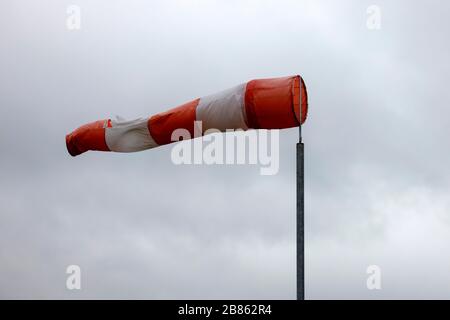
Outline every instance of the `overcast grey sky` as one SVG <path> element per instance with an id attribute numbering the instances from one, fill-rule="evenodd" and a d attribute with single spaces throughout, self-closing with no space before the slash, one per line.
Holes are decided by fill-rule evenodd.
<path id="1" fill-rule="evenodd" d="M 190 100 L 224 89 L 251 79 L 302 74 L 309 89 L 310 113 L 304 128 L 306 185 L 306 297 L 311 299 L 330 298 L 450 298 L 450 166 L 449 55 L 450 5 L 448 1 L 224 1 L 188 0 L 170 1 L 2 0 L 0 6 L 0 103 L 2 122 L 0 133 L 0 298 L 158 298 L 179 299 L 252 298 L 295 299 L 295 158 L 296 128 L 280 132 L 280 172 L 273 176 L 260 176 L 258 166 L 175 166 L 170 160 L 171 145 L 134 154 L 88 153 L 73 159 L 66 151 L 64 135 L 86 122 L 118 115 L 128 118 L 151 115 Z M 82 271 L 82 290 L 66 290 L 66 266 L 78 264 Z M 382 290 L 366 289 L 366 267 L 378 264 L 382 273 Z M 73 3 L 81 8 L 81 30 L 66 29 L 66 8 Z M 367 6 L 374 4 L 381 8 L 381 30 L 367 29 Z"/>

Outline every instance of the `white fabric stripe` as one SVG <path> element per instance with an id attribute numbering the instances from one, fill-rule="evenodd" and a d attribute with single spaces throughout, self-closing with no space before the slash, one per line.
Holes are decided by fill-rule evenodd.
<path id="1" fill-rule="evenodd" d="M 227 129 L 248 129 L 245 119 L 244 106 L 245 93 L 246 83 L 215 94 L 200 98 L 199 104 L 196 109 L 196 121 L 202 121 L 202 127 L 204 131 L 212 128 L 224 131 Z"/>
<path id="2" fill-rule="evenodd" d="M 127 121 L 119 120 L 116 121 L 112 120 L 112 127 L 105 130 L 105 138 L 107 146 L 111 151 L 120 152 L 134 152 L 157 147 L 158 145 L 151 136 L 147 126 L 148 119 L 139 118 L 134 120 Z"/>

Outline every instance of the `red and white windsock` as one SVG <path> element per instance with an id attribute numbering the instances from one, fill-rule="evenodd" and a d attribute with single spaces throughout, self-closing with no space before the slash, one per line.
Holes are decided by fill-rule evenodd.
<path id="1" fill-rule="evenodd" d="M 308 109 L 306 88 L 303 79 L 298 75 L 288 77 L 252 80 L 248 82 L 218 93 L 193 100 L 177 107 L 150 117 L 127 121 L 117 121 L 109 119 L 101 120 L 84 125 L 66 136 L 67 149 L 73 157 L 90 150 L 122 152 L 134 152 L 152 148 L 172 142 L 172 133 L 177 129 L 187 129 L 194 138 L 194 126 L 200 121 L 203 134 L 207 129 L 216 129 L 223 131 L 230 129 L 280 129 L 296 127 L 303 123 L 306 119 Z"/>

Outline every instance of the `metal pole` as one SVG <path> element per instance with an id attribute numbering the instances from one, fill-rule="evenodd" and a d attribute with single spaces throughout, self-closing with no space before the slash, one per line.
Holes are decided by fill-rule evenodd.
<path id="1" fill-rule="evenodd" d="M 304 300 L 304 145 L 302 142 L 301 127 L 301 123 L 299 126 L 299 141 L 296 149 L 297 153 L 296 157 L 297 167 L 297 174 L 296 178 L 297 182 L 297 204 L 296 227 L 297 238 L 296 243 L 297 253 L 297 300 Z"/>

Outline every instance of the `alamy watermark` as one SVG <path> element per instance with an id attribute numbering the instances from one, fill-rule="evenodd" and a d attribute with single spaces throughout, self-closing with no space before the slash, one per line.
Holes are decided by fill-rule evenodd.
<path id="1" fill-rule="evenodd" d="M 70 274 L 69 275 L 66 280 L 66 288 L 69 290 L 81 290 L 81 268 L 77 265 L 69 265 L 66 269 L 66 274 Z"/>
<path id="2" fill-rule="evenodd" d="M 381 28 L 381 17 L 382 19 L 381 8 L 377 5 L 370 5 L 366 10 L 367 17 L 366 21 L 366 25 L 369 30 L 380 30 Z"/>
<path id="3" fill-rule="evenodd" d="M 248 131 L 230 129 L 226 130 L 226 134 L 216 129 L 209 129 L 204 132 L 202 137 L 202 121 L 195 121 L 194 126 L 194 136 L 192 137 L 190 131 L 182 128 L 174 130 L 171 137 L 171 141 L 178 141 L 183 140 L 183 142 L 174 145 L 171 154 L 171 159 L 174 164 L 179 165 L 183 164 L 230 165 L 241 165 L 245 164 L 260 165 L 260 175 L 274 175 L 278 173 L 279 169 L 279 130 L 246 130 Z"/>
<path id="4" fill-rule="evenodd" d="M 67 7 L 66 12 L 67 16 L 66 21 L 66 26 L 68 30 L 72 31 L 81 29 L 81 8 L 77 5 L 71 5 Z"/>
<path id="5" fill-rule="evenodd" d="M 369 276 L 368 277 L 366 281 L 366 285 L 368 290 L 381 290 L 381 269 L 379 266 L 375 265 L 372 265 L 368 266 L 366 271 Z"/>

